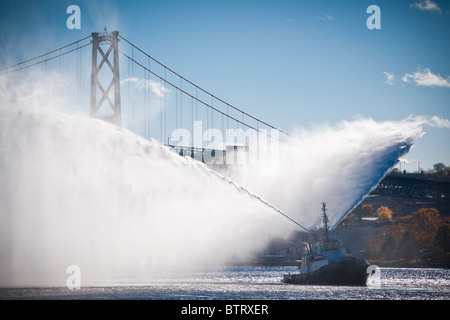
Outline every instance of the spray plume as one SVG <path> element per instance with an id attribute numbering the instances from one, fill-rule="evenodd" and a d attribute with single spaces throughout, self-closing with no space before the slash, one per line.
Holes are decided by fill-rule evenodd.
<path id="1" fill-rule="evenodd" d="M 272 174 L 260 175 L 260 168 L 253 166 L 227 168 L 224 173 L 239 183 L 249 188 L 255 193 L 274 204 L 308 229 L 318 229 L 320 222 L 320 203 L 324 201 L 328 203 L 331 231 L 342 221 L 353 208 L 357 206 L 395 165 L 400 157 L 408 152 L 413 145 L 415 139 L 420 138 L 424 133 L 421 127 L 424 123 L 420 117 L 414 118 L 410 117 L 404 120 L 379 122 L 369 119 L 357 119 L 353 121 L 343 121 L 333 126 L 324 125 L 311 130 L 297 130 L 294 134 L 295 138 L 279 146 L 278 169 Z"/>
<path id="2" fill-rule="evenodd" d="M 158 272 L 188 270 L 224 263 L 232 257 L 245 256 L 263 248 L 271 238 L 289 233 L 293 225 L 255 195 L 193 160 L 181 157 L 154 141 L 147 141 L 129 132 L 81 114 L 69 114 L 61 111 L 60 102 L 66 110 L 71 103 L 57 98 L 59 84 L 51 85 L 48 78 L 44 86 L 35 83 L 22 92 L 5 85 L 0 103 L 0 229 L 0 285 L 65 285 L 67 266 L 75 264 L 81 268 L 83 284 L 125 281 L 147 281 Z"/>
<path id="3" fill-rule="evenodd" d="M 210 265 L 219 265 L 233 257 L 245 256 L 263 248 L 273 238 L 287 235 L 299 226 L 303 228 L 316 227 L 317 212 L 314 201 L 328 201 L 331 223 L 337 224 L 378 182 L 422 133 L 420 124 L 412 120 L 380 123 L 363 119 L 296 133 L 297 138 L 287 145 L 280 145 L 279 170 L 269 175 L 261 175 L 253 168 L 230 168 L 222 175 L 188 158 L 180 157 L 154 141 L 147 141 L 129 132 L 81 114 L 72 114 L 62 111 L 83 109 L 73 101 L 59 95 L 68 84 L 56 74 L 35 82 L 27 80 L 18 85 L 3 79 L 0 88 L 0 286 L 19 285 L 65 285 L 67 266 L 75 264 L 81 267 L 83 284 L 109 284 L 120 281 L 147 281 L 159 272 L 195 269 Z"/>

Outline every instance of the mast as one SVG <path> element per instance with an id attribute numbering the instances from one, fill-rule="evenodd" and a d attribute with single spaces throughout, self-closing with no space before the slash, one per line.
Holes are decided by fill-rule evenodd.
<path id="1" fill-rule="evenodd" d="M 329 221 L 326 213 L 327 209 L 326 208 L 326 202 L 323 202 L 322 205 L 322 220 L 324 224 L 325 234 L 325 240 L 329 240 L 328 235 L 329 231 L 328 222 Z"/>

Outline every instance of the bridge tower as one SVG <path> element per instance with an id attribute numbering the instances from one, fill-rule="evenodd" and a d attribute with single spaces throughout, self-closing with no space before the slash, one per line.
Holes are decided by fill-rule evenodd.
<path id="1" fill-rule="evenodd" d="M 120 87 L 119 57 L 118 44 L 118 37 L 119 31 L 114 31 L 108 34 L 106 26 L 102 35 L 96 32 L 92 33 L 92 60 L 91 83 L 90 112 L 92 117 L 99 118 L 113 123 L 120 127 L 121 125 L 121 110 Z M 103 87 L 99 78 L 99 73 L 106 64 L 112 72 L 112 79 L 106 89 Z M 100 110 L 105 101 L 106 101 L 113 113 L 112 115 L 99 113 Z M 112 101 L 109 94 L 114 86 L 114 97 Z M 97 59 L 98 53 L 100 53 L 102 59 L 99 65 Z M 112 62 L 108 59 L 112 51 L 113 53 L 113 58 Z M 106 54 L 100 45 L 104 46 L 106 50 Z M 101 94 L 101 98 L 99 99 L 98 93 Z M 108 69 L 106 73 L 110 73 Z"/>

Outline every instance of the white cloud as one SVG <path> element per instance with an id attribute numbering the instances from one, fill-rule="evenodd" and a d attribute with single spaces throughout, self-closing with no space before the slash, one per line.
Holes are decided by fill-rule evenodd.
<path id="1" fill-rule="evenodd" d="M 427 126 L 441 128 L 450 128 L 450 120 L 443 118 L 441 118 L 435 115 L 435 116 L 428 117 L 430 116 L 419 115 L 421 116 L 411 116 L 406 119 L 406 121 L 410 122 L 415 123 L 420 126 Z"/>
<path id="2" fill-rule="evenodd" d="M 320 19 L 324 21 L 334 21 L 335 19 L 334 17 L 327 14 L 326 16 L 322 17 L 319 16 L 319 20 Z"/>
<path id="3" fill-rule="evenodd" d="M 442 11 L 438 5 L 434 2 L 430 0 L 421 0 L 423 1 L 416 2 L 410 5 L 411 8 L 416 8 L 420 10 L 433 12 L 437 12 L 441 13 Z"/>
<path id="4" fill-rule="evenodd" d="M 437 116 L 433 116 L 428 122 L 430 126 L 442 128 L 450 128 L 450 121 L 447 119 L 440 118 Z"/>
<path id="5" fill-rule="evenodd" d="M 444 78 L 441 75 L 432 73 L 429 68 L 417 71 L 413 74 L 406 74 L 401 78 L 405 83 L 412 82 L 416 83 L 416 85 L 421 86 L 431 86 L 446 87 L 450 88 L 450 77 Z"/>
<path id="6" fill-rule="evenodd" d="M 383 72 L 386 77 L 386 81 L 385 82 L 390 85 L 393 85 L 395 78 L 394 74 L 387 72 Z"/>
<path id="7" fill-rule="evenodd" d="M 134 77 L 130 77 L 132 78 L 128 78 L 124 79 L 121 83 L 123 84 L 128 83 L 134 83 L 136 84 L 138 89 L 149 89 L 155 94 L 159 97 L 164 97 L 165 94 L 169 92 L 170 91 L 166 88 L 160 83 L 156 81 L 149 79 L 142 79 Z"/>

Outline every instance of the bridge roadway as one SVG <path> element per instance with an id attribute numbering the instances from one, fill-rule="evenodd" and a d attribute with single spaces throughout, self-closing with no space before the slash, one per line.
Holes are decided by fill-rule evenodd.
<path id="1" fill-rule="evenodd" d="M 450 204 L 450 177 L 442 177 L 432 174 L 400 173 L 393 172 L 385 176 L 378 185 L 377 188 L 372 191 L 371 195 L 379 195 L 397 197 L 402 197 L 416 199 L 431 200 L 442 203 Z"/>

